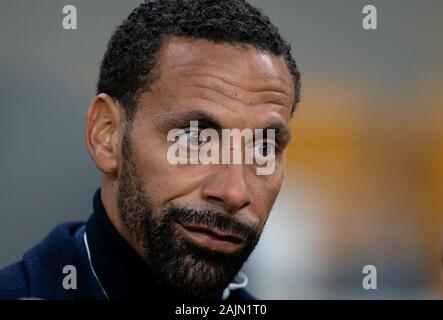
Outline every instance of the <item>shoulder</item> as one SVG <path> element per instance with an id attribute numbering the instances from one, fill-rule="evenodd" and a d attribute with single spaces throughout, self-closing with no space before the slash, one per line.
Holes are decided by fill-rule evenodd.
<path id="1" fill-rule="evenodd" d="M 24 260 L 30 263 L 34 262 L 36 260 L 40 260 L 39 258 L 46 256 L 49 254 L 55 254 L 54 258 L 57 257 L 65 256 L 71 252 L 74 248 L 74 242 L 75 234 L 79 228 L 85 224 L 81 222 L 67 222 L 57 226 L 51 231 L 45 238 L 32 248 L 24 254 Z"/>
<path id="2" fill-rule="evenodd" d="M 81 222 L 68 222 L 58 226 L 53 230 L 41 241 L 31 249 L 25 253 L 22 260 L 0 271 L 0 299 L 5 300 L 9 300 L 30 297 L 42 298 L 46 299 L 51 298 L 51 293 L 60 292 L 60 297 L 63 298 L 63 293 L 60 289 L 63 276 L 63 267 L 67 265 L 77 265 L 81 264 L 78 247 L 75 241 L 75 233 L 85 224 Z M 57 298 L 59 294 L 55 294 L 53 298 Z"/>
<path id="3" fill-rule="evenodd" d="M 0 300 L 14 300 L 29 296 L 29 283 L 27 277 L 27 272 L 23 261 L 14 264 L 7 267 L 0 271 Z"/>
<path id="4" fill-rule="evenodd" d="M 258 298 L 251 294 L 248 290 L 241 288 L 242 289 L 232 290 L 227 300 L 227 301 L 231 301 L 250 300 L 258 300 Z"/>

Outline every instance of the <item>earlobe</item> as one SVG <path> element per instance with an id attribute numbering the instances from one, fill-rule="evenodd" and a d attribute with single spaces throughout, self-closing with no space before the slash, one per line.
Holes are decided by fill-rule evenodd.
<path id="1" fill-rule="evenodd" d="M 106 174 L 118 175 L 119 153 L 119 147 L 121 138 L 122 116 L 122 109 L 118 103 L 113 98 L 106 94 L 100 94 L 94 98 L 88 110 L 86 122 L 86 141 L 88 150 L 98 169 Z"/>

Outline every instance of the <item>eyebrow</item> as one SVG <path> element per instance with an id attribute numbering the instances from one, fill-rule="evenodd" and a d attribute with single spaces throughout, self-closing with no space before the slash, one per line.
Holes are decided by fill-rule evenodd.
<path id="1" fill-rule="evenodd" d="M 166 124 L 168 130 L 172 128 L 184 128 L 189 127 L 191 121 L 198 121 L 199 127 L 210 128 L 217 130 L 223 130 L 223 125 L 215 117 L 208 113 L 198 110 L 191 111 L 184 113 L 169 113 L 160 117 Z"/>
<path id="2" fill-rule="evenodd" d="M 215 117 L 209 113 L 197 110 L 181 113 L 168 113 L 159 117 L 165 123 L 164 125 L 166 130 L 167 131 L 174 128 L 185 128 L 189 127 L 191 121 L 198 121 L 199 128 L 211 128 L 220 131 L 226 127 Z M 275 137 L 281 144 L 285 145 L 289 143 L 292 137 L 291 132 L 289 128 L 284 122 L 276 121 L 263 128 L 265 132 L 269 129 L 275 129 Z"/>
<path id="3" fill-rule="evenodd" d="M 265 128 L 264 130 L 273 129 L 275 130 L 275 138 L 284 146 L 288 144 L 291 140 L 292 136 L 291 132 L 289 128 L 285 123 L 281 122 L 274 122 Z"/>

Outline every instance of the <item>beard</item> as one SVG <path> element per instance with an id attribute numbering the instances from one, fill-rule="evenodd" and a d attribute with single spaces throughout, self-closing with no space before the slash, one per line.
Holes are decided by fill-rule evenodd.
<path id="1" fill-rule="evenodd" d="M 184 297 L 210 299 L 220 297 L 223 291 L 242 267 L 258 243 L 261 233 L 260 229 L 257 225 L 240 222 L 232 215 L 211 210 L 200 210 L 183 206 L 170 205 L 167 209 L 159 211 L 154 209 L 151 199 L 142 186 L 132 154 L 131 148 L 130 133 L 126 131 L 123 138 L 122 150 L 123 158 L 118 194 L 118 205 L 121 219 L 125 227 L 127 235 L 136 241 L 141 247 L 141 256 L 152 271 L 157 281 L 178 295 Z M 198 246 L 183 236 L 176 227 L 177 223 L 184 225 L 198 225 L 218 229 L 225 232 L 239 235 L 245 239 L 244 243 L 237 251 L 230 253 L 219 252 Z"/>

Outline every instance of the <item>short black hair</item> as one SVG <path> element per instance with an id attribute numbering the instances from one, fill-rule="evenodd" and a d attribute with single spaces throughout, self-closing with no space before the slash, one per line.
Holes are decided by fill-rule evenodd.
<path id="1" fill-rule="evenodd" d="M 105 93 L 117 99 L 124 108 L 127 120 L 131 121 L 135 113 L 140 95 L 147 90 L 155 79 L 153 70 L 156 65 L 158 53 L 167 36 L 180 36 L 206 40 L 216 43 L 225 43 L 251 46 L 260 50 L 284 57 L 288 69 L 293 79 L 295 93 L 293 110 L 300 99 L 300 74 L 297 66 L 291 54 L 291 45 L 282 38 L 276 26 L 271 23 L 270 19 L 259 10 L 243 0 L 149 0 L 137 7 L 117 29 L 110 39 L 100 69 L 100 73 L 97 88 L 97 93 Z"/>

